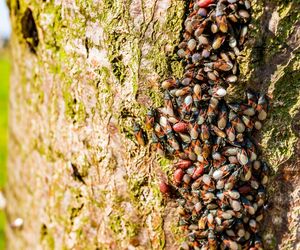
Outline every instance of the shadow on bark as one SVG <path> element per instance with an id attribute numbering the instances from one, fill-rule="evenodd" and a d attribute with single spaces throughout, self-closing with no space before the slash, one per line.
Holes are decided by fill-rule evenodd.
<path id="1" fill-rule="evenodd" d="M 269 200 L 269 207 L 266 213 L 265 222 L 263 228 L 265 232 L 264 236 L 265 238 L 265 250 L 293 249 L 297 249 L 297 245 L 300 241 L 299 234 L 296 227 L 296 232 L 292 232 L 290 229 L 298 226 L 299 218 L 294 218 L 293 213 L 297 215 L 297 209 L 299 209 L 300 177 L 300 171 L 299 167 L 300 161 L 300 142 L 299 140 L 296 149 L 297 154 L 294 159 L 288 161 L 280 167 L 270 183 L 271 194 Z"/>
<path id="2" fill-rule="evenodd" d="M 272 17 L 272 15 L 276 10 L 276 4 L 269 2 L 267 2 L 264 7 L 264 11 L 260 19 L 260 25 L 261 29 L 258 35 L 258 39 L 254 43 L 252 52 L 250 58 L 252 58 L 252 63 L 257 65 L 251 75 L 250 80 L 248 84 L 251 84 L 251 89 L 254 85 L 254 89 L 266 91 L 271 81 L 271 77 L 276 71 L 278 66 L 282 65 L 286 65 L 291 58 L 292 53 L 299 47 L 300 42 L 299 31 L 300 25 L 300 21 L 297 21 L 294 26 L 294 30 L 289 39 L 285 44 L 282 44 L 282 48 L 276 53 L 274 57 L 270 58 L 271 61 L 267 61 L 267 52 L 268 40 L 277 37 L 269 28 Z M 292 3 L 291 9 L 299 9 L 299 4 L 295 3 Z M 284 19 L 280 19 L 280 22 L 284 22 Z"/>
<path id="3" fill-rule="evenodd" d="M 271 45 L 270 40 L 276 39 L 276 34 L 270 30 L 270 26 L 274 20 L 273 13 L 277 11 L 278 4 L 271 1 L 265 1 L 264 6 L 263 13 L 260 18 L 260 30 L 256 37 L 250 57 L 255 68 L 254 68 L 247 86 L 259 92 L 267 92 L 271 84 L 274 84 L 272 91 L 271 109 L 269 112 L 271 119 L 275 122 L 270 129 L 276 125 L 287 126 L 291 123 L 293 132 L 298 138 L 298 142 L 294 150 L 295 154 L 291 159 L 279 165 L 279 168 L 275 170 L 269 184 L 269 204 L 265 214 L 265 219 L 262 228 L 264 239 L 265 250 L 294 249 L 298 249 L 300 241 L 299 229 L 296 228 L 299 226 L 299 218 L 296 217 L 300 210 L 300 170 L 299 166 L 300 162 L 300 110 L 293 119 L 290 112 L 298 103 L 297 94 L 300 90 L 300 75 L 298 71 L 294 70 L 288 70 L 288 67 L 284 69 L 285 74 L 280 78 L 274 81 L 272 77 L 281 66 L 287 66 L 299 50 L 300 44 L 300 21 L 297 20 L 293 25 L 293 29 L 287 40 L 283 41 L 279 50 L 272 56 L 269 55 Z M 299 9 L 299 4 L 293 1 L 290 9 L 295 10 Z M 278 19 L 278 26 L 285 22 L 290 16 L 288 15 L 282 19 Z M 272 105 L 280 103 L 280 113 L 285 115 L 278 115 L 278 111 Z M 284 117 L 288 119 L 276 120 Z M 279 138 L 272 138 L 275 142 Z M 294 98 L 289 96 L 294 94 Z"/>

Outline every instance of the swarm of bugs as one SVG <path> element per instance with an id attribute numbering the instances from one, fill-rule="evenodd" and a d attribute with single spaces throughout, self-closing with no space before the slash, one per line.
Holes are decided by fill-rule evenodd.
<path id="1" fill-rule="evenodd" d="M 247 36 L 251 13 L 251 4 L 249 0 L 195 0 L 189 2 L 189 12 L 184 24 L 183 40 L 178 46 L 177 54 L 186 68 L 182 79 L 169 78 L 161 83 L 161 87 L 164 91 L 164 106 L 156 109 L 150 109 L 146 118 L 146 129 L 152 129 L 152 142 L 159 155 L 176 158 L 173 168 L 173 179 L 168 183 L 164 181 L 160 183 L 160 189 L 162 193 L 167 194 L 172 186 L 178 194 L 178 212 L 180 216 L 179 225 L 185 232 L 187 236 L 180 248 L 186 250 L 192 249 L 199 250 L 230 249 L 235 250 L 244 249 L 255 250 L 264 249 L 259 234 L 266 201 L 266 186 L 268 182 L 269 169 L 266 163 L 259 160 L 256 146 L 252 137 L 254 132 L 261 129 L 262 123 L 267 118 L 268 101 L 265 95 L 256 93 L 250 90 L 246 91 L 244 102 L 234 103 L 229 103 L 225 101 L 228 86 L 237 82 L 239 70 L 237 60 Z M 135 126 L 135 133 L 136 137 L 141 146 L 146 144 L 145 135 L 140 126 Z"/>

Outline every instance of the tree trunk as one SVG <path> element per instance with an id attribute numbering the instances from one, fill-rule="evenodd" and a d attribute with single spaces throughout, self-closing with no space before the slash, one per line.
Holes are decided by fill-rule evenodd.
<path id="1" fill-rule="evenodd" d="M 148 106 L 161 106 L 162 98 L 158 83 L 169 76 L 181 77 L 182 67 L 174 51 L 179 42 L 186 2 L 182 0 L 114 1 L 106 0 L 58 1 L 9 0 L 13 31 L 12 40 L 13 68 L 10 91 L 10 134 L 8 172 L 9 176 L 6 190 L 8 223 L 7 228 L 7 249 L 176 249 L 184 237 L 177 228 L 176 203 L 170 198 L 162 196 L 158 188 L 158 180 L 169 172 L 169 161 L 156 156 L 150 145 L 141 148 L 136 142 L 133 135 L 133 121 L 142 123 Z M 262 91 L 267 91 L 272 98 L 272 108 L 267 122 L 260 136 L 263 154 L 274 170 L 270 193 L 271 205 L 267 214 L 265 236 L 266 249 L 296 249 L 299 244 L 299 189 L 299 170 L 300 154 L 295 154 L 295 149 L 299 151 L 300 81 L 299 47 L 300 41 L 299 3 L 295 1 L 265 1 L 254 2 L 253 25 L 249 41 L 240 60 L 242 82 L 230 89 L 230 98 L 237 99 L 247 86 Z M 23 218 L 24 224 L 17 228 L 13 223 L 16 218 Z"/>

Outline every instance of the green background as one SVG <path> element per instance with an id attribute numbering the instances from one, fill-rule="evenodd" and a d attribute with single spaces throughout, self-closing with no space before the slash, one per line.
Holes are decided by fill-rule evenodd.
<path id="1" fill-rule="evenodd" d="M 8 96 L 9 76 L 10 66 L 8 56 L 6 53 L 0 53 L 0 189 L 2 190 L 4 186 L 6 178 L 6 168 L 7 146 L 7 137 L 8 131 L 7 133 L 8 121 Z M 5 218 L 4 212 L 0 210 L 0 250 L 5 249 L 5 238 L 4 234 Z"/>

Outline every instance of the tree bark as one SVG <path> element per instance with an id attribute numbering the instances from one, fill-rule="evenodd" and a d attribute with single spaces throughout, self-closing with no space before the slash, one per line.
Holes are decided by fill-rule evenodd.
<path id="1" fill-rule="evenodd" d="M 9 176 L 6 191 L 8 201 L 7 212 L 7 249 L 177 249 L 184 236 L 178 231 L 177 224 L 176 203 L 170 198 L 161 196 L 158 187 L 158 179 L 170 173 L 169 160 L 156 156 L 150 145 L 141 148 L 133 137 L 133 124 L 136 120 L 142 124 L 148 106 L 161 106 L 162 98 L 158 83 L 169 76 L 181 77 L 182 67 L 175 54 L 175 47 L 179 43 L 186 2 L 181 0 L 126 0 L 114 1 L 110 0 L 60 1 L 8 0 L 13 30 L 12 40 L 13 68 L 10 91 L 10 132 L 8 172 Z M 272 98 L 272 106 L 268 120 L 258 138 L 261 142 L 263 155 L 275 171 L 270 187 L 271 205 L 267 214 L 264 242 L 267 249 L 297 249 L 300 240 L 297 226 L 299 222 L 299 154 L 295 154 L 300 133 L 299 116 L 300 98 L 299 48 L 300 42 L 299 2 L 295 1 L 265 1 L 253 2 L 253 25 L 248 43 L 240 59 L 240 84 L 230 87 L 230 98 L 238 99 L 247 86 L 268 93 Z M 24 224 L 17 228 L 11 225 L 16 218 L 23 218 Z"/>

